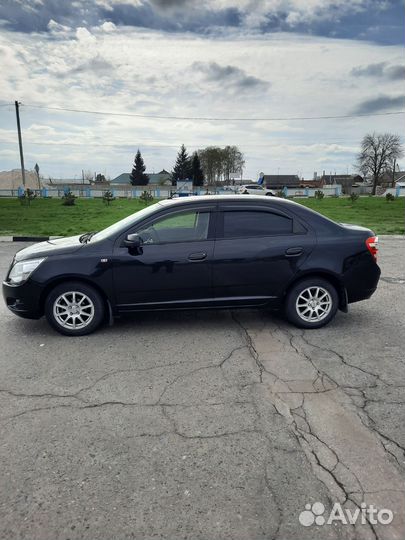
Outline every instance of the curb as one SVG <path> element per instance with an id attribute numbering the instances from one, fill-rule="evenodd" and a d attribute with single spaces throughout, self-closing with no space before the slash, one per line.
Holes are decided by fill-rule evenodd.
<path id="1" fill-rule="evenodd" d="M 60 238 L 63 238 L 60 236 L 0 236 L 0 242 L 38 242 L 52 240 Z"/>

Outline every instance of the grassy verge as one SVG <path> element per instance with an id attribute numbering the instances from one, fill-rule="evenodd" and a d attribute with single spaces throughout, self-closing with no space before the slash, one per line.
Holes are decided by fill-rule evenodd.
<path id="1" fill-rule="evenodd" d="M 35 199 L 30 206 L 22 206 L 17 199 L 0 199 L 0 235 L 58 235 L 67 236 L 81 233 L 86 231 L 99 230 L 122 218 L 143 208 L 144 204 L 137 200 L 116 200 L 109 207 L 104 205 L 100 199 L 77 199 L 75 206 L 69 207 L 63 206 L 59 199 Z M 308 199 L 295 199 L 300 203 L 319 212 L 336 221 L 341 222 L 353 223 L 371 228 L 378 234 L 404 234 L 405 197 L 388 203 L 384 198 L 363 197 L 353 203 L 348 198 L 326 198 L 322 200 Z"/>
<path id="2" fill-rule="evenodd" d="M 361 197 L 353 203 L 349 198 L 325 198 L 321 200 L 313 199 L 296 199 L 296 201 L 338 222 L 349 223 L 364 226 L 373 230 L 378 234 L 404 234 L 405 230 L 405 198 L 398 198 L 389 203 L 384 197 L 380 198 L 374 197 Z"/>
<path id="3" fill-rule="evenodd" d="M 75 206 L 63 206 L 60 199 L 34 199 L 29 206 L 22 206 L 17 199 L 0 199 L 0 235 L 41 235 L 48 236 L 57 235 L 66 236 L 78 234 L 83 232 L 100 230 L 117 221 L 145 207 L 143 203 L 135 199 L 114 201 L 110 206 L 106 206 L 101 199 L 79 199 L 75 201 Z"/>

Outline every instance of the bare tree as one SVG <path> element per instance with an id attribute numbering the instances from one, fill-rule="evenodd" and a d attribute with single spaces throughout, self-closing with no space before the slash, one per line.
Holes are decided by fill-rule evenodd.
<path id="1" fill-rule="evenodd" d="M 392 170 L 394 161 L 403 156 L 403 149 L 401 143 L 400 136 L 388 133 L 380 134 L 372 133 L 374 134 L 368 134 L 362 139 L 361 150 L 357 158 L 358 169 L 365 175 L 369 174 L 372 178 L 373 184 L 372 194 L 375 195 L 377 186 L 381 176 L 386 170 Z"/>
<path id="2" fill-rule="evenodd" d="M 82 171 L 82 176 L 83 182 L 84 184 L 86 180 L 86 183 L 92 183 L 94 179 L 94 175 L 92 171 L 90 170 L 85 170 L 87 171 Z"/>
<path id="3" fill-rule="evenodd" d="M 235 146 L 226 146 L 222 152 L 223 160 L 223 173 L 224 181 L 229 182 L 231 173 L 236 173 L 241 176 L 243 172 L 243 170 L 245 163 L 244 157 L 241 151 Z"/>
<path id="4" fill-rule="evenodd" d="M 205 175 L 208 185 L 214 185 L 221 175 L 222 171 L 221 148 L 212 146 L 204 149 L 198 150 L 198 154 L 200 159 L 201 165 Z"/>

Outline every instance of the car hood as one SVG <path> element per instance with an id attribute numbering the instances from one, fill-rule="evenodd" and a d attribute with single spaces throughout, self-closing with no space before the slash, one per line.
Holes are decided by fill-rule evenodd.
<path id="1" fill-rule="evenodd" d="M 15 261 L 19 261 L 42 256 L 46 256 L 73 253 L 85 245 L 79 242 L 80 235 L 75 236 L 55 239 L 37 243 L 18 251 L 15 256 Z"/>

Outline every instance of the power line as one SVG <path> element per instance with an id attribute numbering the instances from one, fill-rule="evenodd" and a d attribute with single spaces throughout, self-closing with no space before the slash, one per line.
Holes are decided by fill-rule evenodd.
<path id="1" fill-rule="evenodd" d="M 104 111 L 99 111 L 79 109 L 75 109 L 28 104 L 21 104 L 29 108 L 50 110 L 66 112 L 80 113 L 100 115 L 111 116 L 132 117 L 149 119 L 172 120 L 192 120 L 203 121 L 242 122 L 261 122 L 278 121 L 323 120 L 340 119 L 366 117 L 387 116 L 405 114 L 405 111 L 400 111 L 380 113 L 341 115 L 297 117 L 248 118 L 201 117 L 189 116 L 176 116 L 150 115 L 131 113 Z"/>
<path id="2" fill-rule="evenodd" d="M 25 139 L 25 143 L 28 144 L 40 146 L 64 146 L 81 147 L 85 146 L 92 147 L 134 147 L 138 144 L 130 143 L 123 143 L 109 144 L 85 142 L 81 143 L 58 142 L 56 141 L 41 142 L 31 141 L 29 139 Z M 234 145 L 243 147 L 268 148 L 284 145 L 293 146 L 300 146 L 304 144 L 308 146 L 323 144 L 323 142 L 313 141 L 310 142 L 306 141 L 295 141 L 295 144 L 291 144 L 287 139 L 286 141 L 275 142 L 267 144 L 241 143 L 234 143 Z M 138 145 L 153 148 L 178 148 L 182 143 L 174 144 L 154 144 L 146 142 L 143 142 Z M 213 146 L 213 143 L 205 143 L 196 145 L 189 144 L 185 145 L 190 148 L 197 148 L 201 147 L 205 144 Z M 328 141 L 324 140 L 328 145 L 337 144 L 344 141 L 348 142 L 347 138 L 340 141 Z M 0 140 L 0 144 L 16 144 L 12 141 Z"/>

